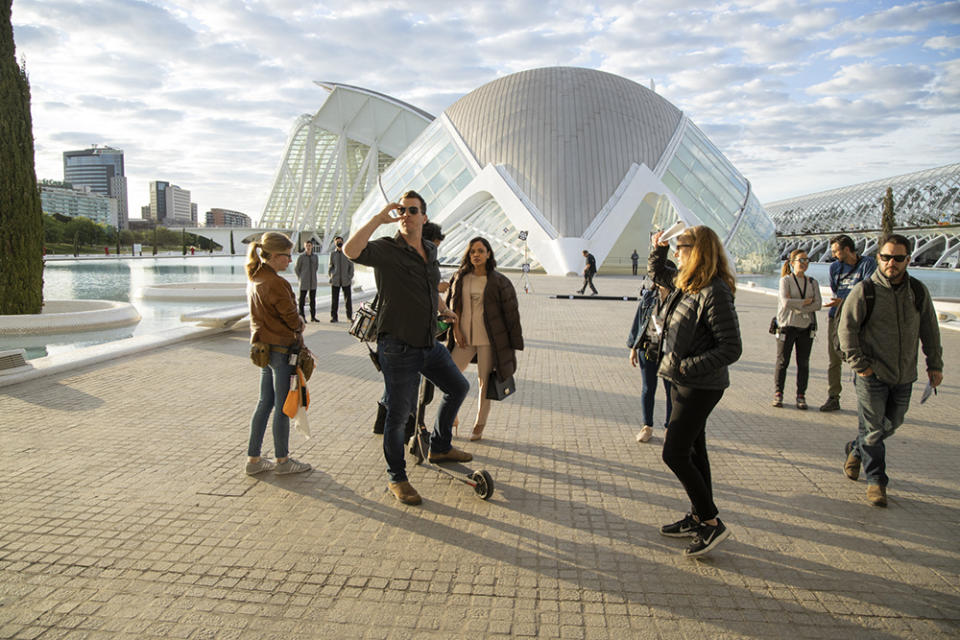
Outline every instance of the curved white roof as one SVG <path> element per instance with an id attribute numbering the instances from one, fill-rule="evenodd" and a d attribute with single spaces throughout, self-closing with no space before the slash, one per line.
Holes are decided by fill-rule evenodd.
<path id="1" fill-rule="evenodd" d="M 682 112 L 654 92 L 626 78 L 587 68 L 551 67 L 516 73 L 486 84 L 453 103 L 445 112 L 481 166 L 503 164 L 524 192 L 562 236 L 580 236 L 611 197 L 634 162 L 655 169 L 681 119 Z"/>

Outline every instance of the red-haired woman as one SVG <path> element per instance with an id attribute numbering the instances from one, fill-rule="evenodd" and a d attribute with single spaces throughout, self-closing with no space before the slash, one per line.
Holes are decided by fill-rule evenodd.
<path id="1" fill-rule="evenodd" d="M 728 366 L 740 358 L 742 348 L 738 319 L 734 303 L 735 279 L 719 237 L 710 227 L 697 226 L 687 229 L 677 240 L 675 255 L 678 271 L 674 283 L 676 287 L 662 306 L 661 318 L 663 330 L 660 346 L 661 359 L 658 374 L 671 383 L 672 410 L 662 453 L 663 460 L 679 479 L 691 502 L 691 511 L 681 520 L 661 527 L 660 534 L 671 537 L 694 537 L 684 556 L 700 556 L 710 551 L 730 534 L 718 515 L 718 510 L 713 500 L 712 482 L 705 435 L 707 419 L 729 385 Z M 651 260 L 655 278 L 665 268 L 668 243 L 659 241 L 663 232 L 654 235 L 654 256 Z"/>

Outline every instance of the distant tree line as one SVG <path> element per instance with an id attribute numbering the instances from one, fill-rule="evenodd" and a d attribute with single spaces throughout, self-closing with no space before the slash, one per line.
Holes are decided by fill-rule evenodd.
<path id="1" fill-rule="evenodd" d="M 55 214 L 43 214 L 44 238 L 47 252 L 70 253 L 76 250 L 82 253 L 102 253 L 105 246 L 114 247 L 118 244 L 117 229 L 110 225 L 96 222 L 83 216 L 71 217 Z M 120 231 L 119 242 L 123 250 L 132 250 L 132 245 L 140 244 L 152 251 L 154 245 L 159 250 L 182 250 L 183 246 L 193 246 L 202 251 L 221 249 L 220 245 L 205 237 L 194 234 L 175 231 L 159 226 L 154 230 L 134 231 L 126 229 Z"/>

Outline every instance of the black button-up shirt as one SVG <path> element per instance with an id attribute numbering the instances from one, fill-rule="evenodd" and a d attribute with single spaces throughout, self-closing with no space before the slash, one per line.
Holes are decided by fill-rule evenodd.
<path id="1" fill-rule="evenodd" d="M 394 237 L 383 237 L 369 242 L 353 262 L 374 268 L 378 297 L 377 335 L 388 334 L 414 347 L 431 347 L 435 341 L 440 271 L 436 245 L 423 239 L 422 246 L 427 256 L 427 261 L 397 233 Z"/>

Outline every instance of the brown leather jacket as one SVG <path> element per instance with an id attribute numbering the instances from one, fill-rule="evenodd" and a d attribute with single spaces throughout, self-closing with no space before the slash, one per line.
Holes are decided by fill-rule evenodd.
<path id="1" fill-rule="evenodd" d="M 487 273 L 487 282 L 483 295 L 483 321 L 493 349 L 494 368 L 502 381 L 513 375 L 517 369 L 516 351 L 524 348 L 517 298 L 513 285 L 507 277 L 495 270 Z M 446 297 L 447 305 L 459 315 L 462 313 L 463 307 L 461 278 L 454 276 Z M 447 347 L 452 350 L 454 345 L 453 331 L 449 331 Z"/>
<path id="2" fill-rule="evenodd" d="M 278 274 L 273 268 L 264 263 L 254 274 L 248 286 L 248 297 L 250 313 L 251 342 L 264 342 L 271 345 L 288 346 L 301 341 L 302 324 L 293 290 L 289 282 Z"/>

